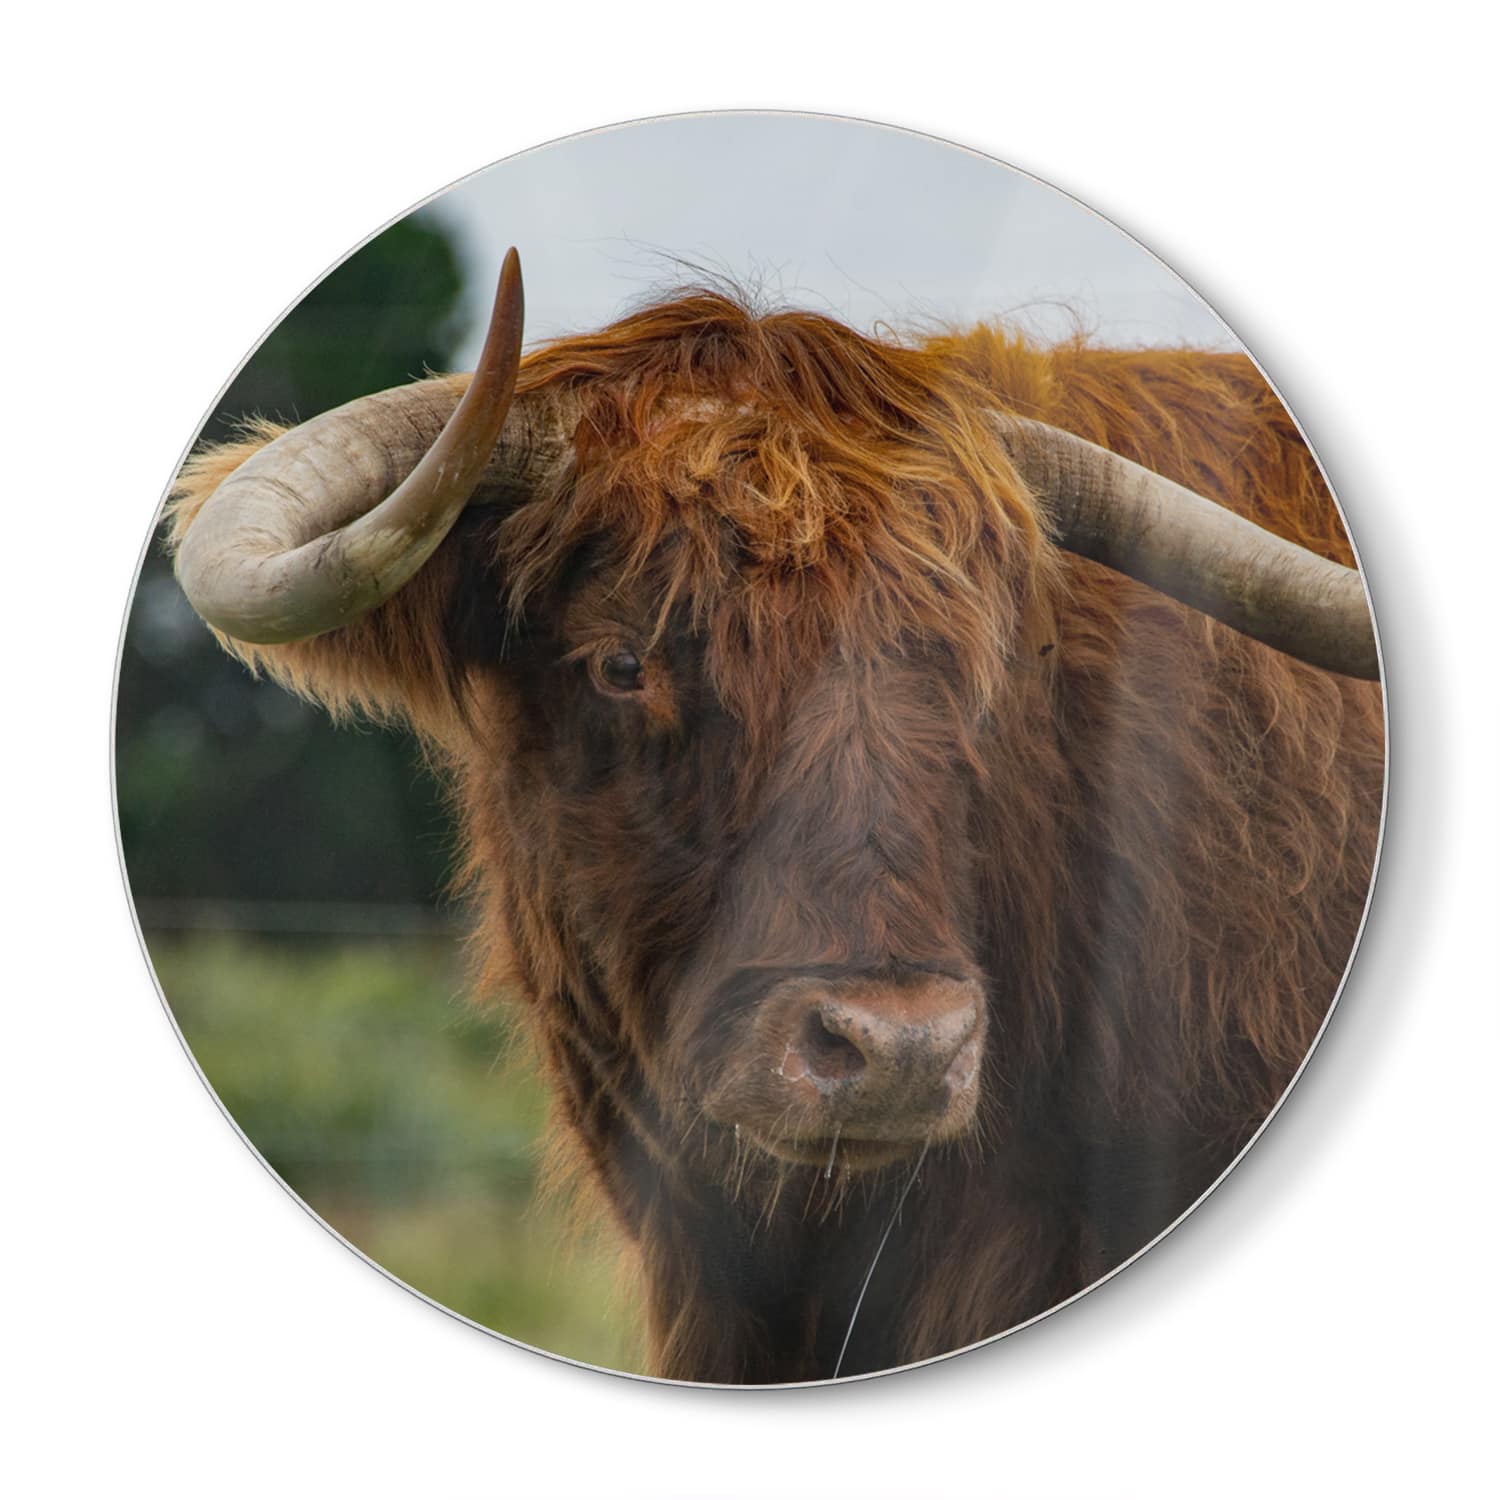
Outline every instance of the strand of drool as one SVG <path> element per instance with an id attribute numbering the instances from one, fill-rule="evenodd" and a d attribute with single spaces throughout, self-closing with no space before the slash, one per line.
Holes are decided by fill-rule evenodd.
<path id="1" fill-rule="evenodd" d="M 833 1378 L 837 1379 L 866 1293 L 877 1264 L 893 1229 L 898 1220 L 905 1201 L 919 1173 L 928 1149 L 928 1142 L 925 1140 L 910 1175 L 898 1199 L 892 1216 L 882 1236 L 860 1289 L 833 1373 Z"/>

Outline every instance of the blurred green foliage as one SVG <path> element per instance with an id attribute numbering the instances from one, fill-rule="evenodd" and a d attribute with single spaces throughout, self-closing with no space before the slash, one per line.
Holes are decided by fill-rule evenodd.
<path id="1" fill-rule="evenodd" d="M 397 222 L 344 261 L 307 293 L 274 328 L 230 385 L 203 434 L 212 440 L 230 435 L 247 413 L 297 423 L 353 398 L 414 380 L 433 370 L 446 370 L 464 330 L 460 311 L 463 281 L 459 260 L 445 230 L 420 212 Z"/>
<path id="2" fill-rule="evenodd" d="M 466 1007 L 455 935 L 396 940 L 396 929 L 429 930 L 452 861 L 453 831 L 438 789 L 405 735 L 331 726 L 320 712 L 250 675 L 221 651 L 182 597 L 157 537 L 148 553 L 127 621 L 116 710 L 117 800 L 127 873 L 161 986 L 204 1073 L 248 1137 L 299 1197 L 373 1260 L 430 1297 L 485 1326 L 551 1351 L 617 1368 L 636 1369 L 629 1298 L 615 1297 L 612 1253 L 581 1236 L 562 1210 L 537 1194 L 537 1139 L 544 1109 L 539 1085 L 523 1061 L 508 1058 L 503 1024 Z M 421 212 L 388 229 L 338 267 L 286 316 L 227 389 L 201 436 L 221 440 L 251 413 L 296 421 L 353 398 L 448 367 L 462 331 L 460 262 L 440 224 Z M 334 940 L 292 934 L 348 926 L 385 937 Z M 211 931 L 217 921 L 249 931 Z"/>
<path id="3" fill-rule="evenodd" d="M 438 791 L 406 737 L 377 730 L 337 730 L 315 709 L 252 678 L 222 652 L 178 590 L 158 537 L 148 553 L 127 622 L 117 708 L 117 784 L 122 840 L 133 890 L 145 913 L 159 899 L 434 902 L 442 890 L 450 865 L 451 831 Z M 329 274 L 277 326 L 230 385 L 200 434 L 204 440 L 223 440 L 247 416 L 259 414 L 293 421 L 449 365 L 461 335 L 462 276 L 458 256 L 441 225 L 418 213 L 390 227 Z"/>
<path id="4" fill-rule="evenodd" d="M 619 1287 L 607 1231 L 581 1236 L 566 1207 L 537 1194 L 538 1136 L 545 1112 L 542 1088 L 500 1014 L 476 1011 L 466 1000 L 454 943 L 445 939 L 359 942 L 149 933 L 147 947 L 184 1036 L 223 1104 L 277 1173 L 309 1206 L 380 1265 L 437 1301 L 487 1327 L 558 1354 L 614 1368 L 637 1369 L 629 1299 Z"/>

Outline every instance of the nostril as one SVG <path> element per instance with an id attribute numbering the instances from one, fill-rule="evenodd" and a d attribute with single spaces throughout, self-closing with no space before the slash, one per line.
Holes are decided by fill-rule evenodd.
<path id="1" fill-rule="evenodd" d="M 863 1072 L 866 1066 L 866 1058 L 857 1046 L 847 1038 L 829 1029 L 820 1011 L 814 1009 L 807 1014 L 800 1040 L 800 1048 L 809 1071 L 825 1080 L 838 1082 L 852 1078 Z"/>

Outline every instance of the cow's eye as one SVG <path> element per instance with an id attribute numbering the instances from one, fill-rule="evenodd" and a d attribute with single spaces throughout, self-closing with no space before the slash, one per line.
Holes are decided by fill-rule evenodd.
<path id="1" fill-rule="evenodd" d="M 607 692 L 623 694 L 638 692 L 644 687 L 644 669 L 641 660 L 633 651 L 621 650 L 611 653 L 599 660 L 596 670 L 596 676 L 600 686 Z"/>

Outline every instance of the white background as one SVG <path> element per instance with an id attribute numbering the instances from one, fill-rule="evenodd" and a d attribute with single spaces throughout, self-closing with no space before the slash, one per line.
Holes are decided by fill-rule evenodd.
<path id="1" fill-rule="evenodd" d="M 31 9 L 7 23 L 6 460 L 4 643 L 6 917 L 4 1047 L 6 1437 L 0 1460 L 16 1494 L 692 1497 L 1466 1495 L 1480 1491 L 1494 1415 L 1495 789 L 1495 255 L 1490 81 L 1477 7 L 1341 8 L 1300 5 L 914 6 L 592 6 L 312 5 Z M 139 546 L 181 448 L 230 368 L 313 276 L 381 222 L 456 176 L 550 136 L 645 113 L 718 106 L 811 108 L 883 118 L 992 151 L 1076 194 L 1139 236 L 1202 291 L 1262 360 L 1310 431 L 1349 510 L 1377 600 L 1393 702 L 1393 801 L 1374 913 L 1352 980 L 1312 1068 L 1262 1142 L 1211 1203 L 1126 1275 L 1035 1330 L 930 1370 L 835 1390 L 766 1394 L 675 1391 L 579 1371 L 516 1350 L 443 1317 L 359 1263 L 281 1191 L 225 1123 L 180 1050 L 138 953 L 117 868 L 109 805 L 108 724 L 116 636 Z"/>

